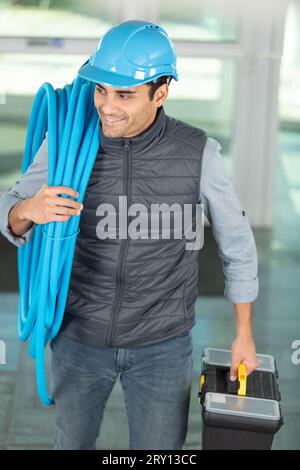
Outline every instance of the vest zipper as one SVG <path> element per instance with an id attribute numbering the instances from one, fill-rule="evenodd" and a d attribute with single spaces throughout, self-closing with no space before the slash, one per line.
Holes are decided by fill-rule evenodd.
<path id="1" fill-rule="evenodd" d="M 120 307 L 124 289 L 124 276 L 125 260 L 127 255 L 129 243 L 128 232 L 125 239 L 121 239 L 120 244 L 120 252 L 117 269 L 116 278 L 116 290 L 115 301 L 113 307 L 107 335 L 107 339 L 106 343 L 107 347 L 112 347 L 115 333 L 118 312 Z M 130 197 L 131 169 L 131 156 L 129 142 L 126 138 L 124 142 L 125 170 L 125 194 L 127 197 L 127 210 L 130 205 Z M 127 220 L 126 224 L 128 228 L 128 213 L 126 219 Z"/>

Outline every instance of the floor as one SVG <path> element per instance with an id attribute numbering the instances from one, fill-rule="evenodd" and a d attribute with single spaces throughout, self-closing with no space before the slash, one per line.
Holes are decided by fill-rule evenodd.
<path id="1" fill-rule="evenodd" d="M 293 341 L 300 340 L 299 306 L 300 302 L 300 248 L 299 244 L 300 226 L 300 137 L 296 134 L 284 132 L 280 136 L 280 160 L 278 164 L 276 191 L 276 211 L 273 230 L 254 230 L 257 245 L 259 260 L 260 293 L 255 303 L 254 316 L 254 328 L 257 352 L 274 355 L 279 371 L 279 385 L 282 397 L 282 409 L 285 423 L 281 430 L 275 435 L 273 449 L 300 449 L 300 365 L 293 364 L 292 359 L 293 350 L 292 345 Z M 17 332 L 17 316 L 18 294 L 4 291 L 0 296 L 0 306 L 1 338 L 6 344 L 6 364 L 1 365 L 0 384 L 0 449 L 46 449 L 52 447 L 52 431 L 53 409 L 42 406 L 36 394 L 34 361 L 27 356 L 27 344 L 19 342 Z M 195 308 L 197 323 L 193 329 L 194 353 L 194 375 L 189 418 L 189 426 L 185 449 L 201 450 L 201 409 L 197 398 L 202 352 L 206 346 L 228 349 L 234 337 L 234 317 L 232 305 L 221 296 L 207 295 L 198 297 Z M 120 381 L 117 381 L 107 404 L 100 435 L 97 444 L 98 449 L 128 449 L 128 430 Z M 48 371 L 50 354 L 48 349 L 46 355 Z"/>

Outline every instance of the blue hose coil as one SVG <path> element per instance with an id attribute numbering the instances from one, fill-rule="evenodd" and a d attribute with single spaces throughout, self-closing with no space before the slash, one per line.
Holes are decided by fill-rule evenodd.
<path id="1" fill-rule="evenodd" d="M 48 342 L 58 334 L 63 318 L 67 298 L 75 246 L 78 233 L 80 216 L 71 216 L 67 222 L 52 222 L 42 225 L 36 224 L 30 241 L 18 249 L 19 302 L 18 307 L 18 333 L 21 341 L 25 341 L 30 337 L 29 356 L 36 360 L 36 376 L 38 393 L 42 403 L 49 406 L 55 403 L 52 397 L 48 395 L 47 389 L 45 365 L 45 348 Z M 32 162 L 48 131 L 48 186 L 64 185 L 75 189 L 79 194 L 77 201 L 83 202 L 86 189 L 99 147 L 99 126 L 100 120 L 93 101 L 95 84 L 78 76 L 75 80 L 61 89 L 54 89 L 48 82 L 42 85 L 35 96 L 29 121 L 22 165 L 22 175 Z M 62 196 L 71 198 L 68 194 Z"/>

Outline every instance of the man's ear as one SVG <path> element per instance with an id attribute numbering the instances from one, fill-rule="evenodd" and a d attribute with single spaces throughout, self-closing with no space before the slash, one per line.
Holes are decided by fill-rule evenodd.
<path id="1" fill-rule="evenodd" d="M 159 107 L 164 103 L 168 96 L 168 90 L 169 88 L 167 84 L 165 83 L 166 84 L 162 84 L 156 91 L 154 95 L 154 101 L 156 106 Z"/>

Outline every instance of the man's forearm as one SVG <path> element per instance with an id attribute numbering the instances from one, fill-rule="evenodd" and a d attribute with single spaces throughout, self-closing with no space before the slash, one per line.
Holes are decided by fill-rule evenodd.
<path id="1" fill-rule="evenodd" d="M 28 199 L 25 199 L 16 203 L 11 209 L 9 213 L 8 220 L 10 229 L 13 235 L 20 236 L 24 234 L 34 223 L 26 217 L 27 211 L 26 211 L 28 203 Z"/>
<path id="2" fill-rule="evenodd" d="M 241 362 L 246 366 L 247 374 L 249 374 L 256 369 L 259 365 L 256 354 L 256 350 L 252 330 L 252 303 L 243 303 L 239 304 L 234 304 L 236 315 L 236 338 L 232 344 L 232 359 L 230 373 L 230 379 L 234 381 L 237 379 L 238 371 L 238 367 Z"/>
<path id="3" fill-rule="evenodd" d="M 234 304 L 235 311 L 236 317 L 236 335 L 239 336 L 243 336 L 247 337 L 252 336 L 252 311 L 253 303 L 243 303 L 241 304 Z"/>

